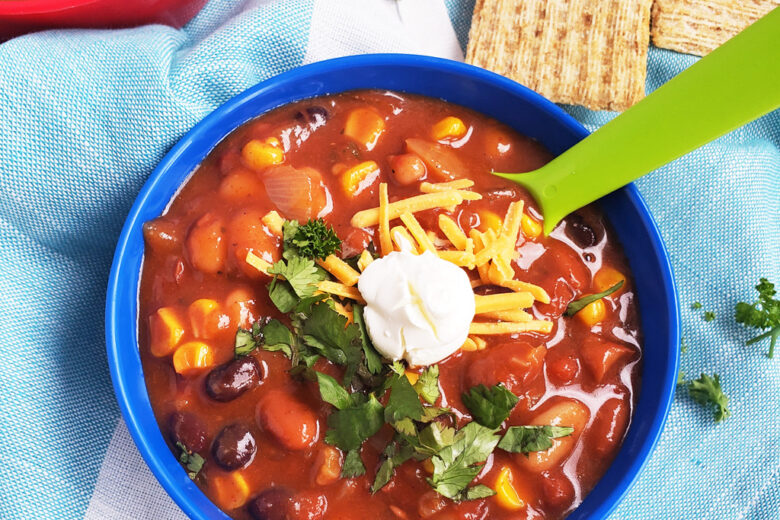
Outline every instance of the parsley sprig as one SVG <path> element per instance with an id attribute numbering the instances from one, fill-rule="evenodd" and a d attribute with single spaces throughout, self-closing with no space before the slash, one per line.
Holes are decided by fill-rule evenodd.
<path id="1" fill-rule="evenodd" d="M 761 330 L 771 329 L 747 341 L 745 345 L 751 345 L 769 338 L 770 345 L 767 357 L 772 358 L 774 354 L 774 349 L 780 336 L 780 300 L 773 298 L 777 293 L 774 285 L 765 278 L 760 278 L 759 284 L 754 287 L 759 294 L 758 300 L 751 304 L 740 302 L 736 304 L 735 313 L 735 318 L 737 322 L 749 327 Z"/>
<path id="2" fill-rule="evenodd" d="M 332 227 L 327 225 L 322 219 L 310 220 L 305 224 L 299 225 L 297 221 L 285 221 L 283 228 L 284 241 L 286 250 L 294 250 L 298 256 L 310 259 L 323 259 L 337 251 L 342 244 Z"/>
<path id="3" fill-rule="evenodd" d="M 728 406 L 728 398 L 721 388 L 719 375 L 715 373 L 712 378 L 706 374 L 702 373 L 698 379 L 690 381 L 688 388 L 691 397 L 698 403 L 713 408 L 715 422 L 720 422 L 731 415 Z"/>

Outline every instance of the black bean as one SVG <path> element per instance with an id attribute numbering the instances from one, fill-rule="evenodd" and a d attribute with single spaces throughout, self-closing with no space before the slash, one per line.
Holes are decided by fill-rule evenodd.
<path id="1" fill-rule="evenodd" d="M 308 125 L 313 130 L 323 125 L 327 122 L 329 115 L 328 111 L 324 107 L 318 106 L 312 106 L 295 113 L 294 118 L 300 122 Z"/>
<path id="2" fill-rule="evenodd" d="M 191 413 L 183 412 L 175 412 L 169 418 L 169 431 L 170 437 L 173 443 L 182 443 L 190 452 L 203 453 L 207 446 L 205 428 L 199 419 Z"/>
<path id="3" fill-rule="evenodd" d="M 262 371 L 259 364 L 253 356 L 245 356 L 214 369 L 207 377 L 205 381 L 206 392 L 213 399 L 222 402 L 234 400 L 248 390 L 257 386 L 262 382 Z"/>
<path id="4" fill-rule="evenodd" d="M 265 490 L 252 500 L 249 505 L 249 511 L 252 517 L 256 520 L 287 520 L 290 500 L 292 493 L 287 489 L 280 487 L 274 487 Z"/>
<path id="5" fill-rule="evenodd" d="M 578 246 L 582 248 L 591 247 L 597 243 L 597 235 L 591 226 L 586 223 L 584 219 L 580 215 L 575 213 L 566 218 L 565 234 Z"/>
<path id="6" fill-rule="evenodd" d="M 230 470 L 238 469 L 247 466 L 253 459 L 257 449 L 255 438 L 248 428 L 242 424 L 234 424 L 224 428 L 214 442 L 213 451 L 216 462 L 225 469 Z"/>

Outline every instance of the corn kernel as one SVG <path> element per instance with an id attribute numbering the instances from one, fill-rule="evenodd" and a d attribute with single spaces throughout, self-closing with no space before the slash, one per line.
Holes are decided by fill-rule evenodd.
<path id="1" fill-rule="evenodd" d="M 423 460 L 422 465 L 423 469 L 430 474 L 433 474 L 435 468 L 431 459 L 430 458 Z"/>
<path id="2" fill-rule="evenodd" d="M 433 126 L 432 133 L 434 140 L 441 140 L 449 138 L 454 138 L 456 139 L 461 137 L 466 134 L 467 129 L 462 120 L 456 117 L 448 116 L 438 122 Z"/>
<path id="3" fill-rule="evenodd" d="M 582 321 L 585 324 L 592 327 L 602 321 L 606 314 L 606 308 L 603 300 L 599 299 L 587 305 L 582 309 L 576 313 L 576 317 Z"/>
<path id="4" fill-rule="evenodd" d="M 502 224 L 502 219 L 495 213 L 489 210 L 481 210 L 477 212 L 480 219 L 480 223 L 477 227 L 478 230 L 484 233 L 491 229 L 497 233 L 500 232 Z"/>
<path id="5" fill-rule="evenodd" d="M 365 147 L 369 152 L 373 149 L 382 133 L 385 131 L 385 121 L 381 116 L 371 109 L 367 108 L 359 108 L 350 112 L 344 127 L 344 135 L 356 141 Z"/>
<path id="6" fill-rule="evenodd" d="M 409 370 L 405 370 L 405 375 L 411 384 L 413 385 L 417 382 L 419 378 L 419 374 L 415 372 Z"/>
<path id="7" fill-rule="evenodd" d="M 511 510 L 518 510 L 525 507 L 526 503 L 519 495 L 513 484 L 513 476 L 510 467 L 503 467 L 500 472 L 495 483 L 496 499 L 503 508 Z"/>
<path id="8" fill-rule="evenodd" d="M 281 144 L 278 138 L 274 137 L 270 137 L 264 140 L 265 144 L 266 144 L 275 148 L 281 148 Z"/>
<path id="9" fill-rule="evenodd" d="M 624 281 L 624 285 L 618 290 L 614 292 L 611 296 L 616 296 L 625 289 L 625 276 L 620 272 L 609 266 L 604 266 L 595 274 L 593 282 L 597 292 L 603 292 L 621 281 Z"/>
<path id="10" fill-rule="evenodd" d="M 191 303 L 188 309 L 188 314 L 193 334 L 197 338 L 211 338 L 216 335 L 221 327 L 221 308 L 219 303 L 212 299 L 201 298 Z"/>
<path id="11" fill-rule="evenodd" d="M 151 339 L 150 344 L 150 350 L 153 355 L 157 357 L 163 357 L 171 354 L 179 343 L 185 332 L 181 313 L 178 309 L 171 307 L 162 307 L 154 314 L 149 317 L 149 327 Z"/>
<path id="12" fill-rule="evenodd" d="M 524 213 L 521 218 L 521 228 L 526 237 L 531 238 L 536 238 L 541 235 L 542 229 L 542 224 L 532 218 Z"/>
<path id="13" fill-rule="evenodd" d="M 220 475 L 209 477 L 209 485 L 213 490 L 213 495 L 218 506 L 225 510 L 232 510 L 240 508 L 247 502 L 251 491 L 248 482 L 242 474 L 238 472 L 233 472 L 224 476 Z"/>
<path id="14" fill-rule="evenodd" d="M 211 348 L 208 344 L 198 341 L 190 341 L 178 347 L 173 356 L 173 363 L 175 371 L 180 374 L 186 376 L 192 375 L 214 365 L 214 354 Z"/>
<path id="15" fill-rule="evenodd" d="M 261 170 L 273 165 L 281 164 L 284 160 L 284 153 L 281 149 L 262 141 L 256 140 L 250 140 L 244 147 L 242 151 L 242 156 L 247 165 L 256 170 Z"/>
<path id="16" fill-rule="evenodd" d="M 376 162 L 372 161 L 365 161 L 354 166 L 348 169 L 341 174 L 340 179 L 343 191 L 348 196 L 353 197 L 359 194 L 366 188 L 370 186 L 379 176 L 379 168 Z"/>

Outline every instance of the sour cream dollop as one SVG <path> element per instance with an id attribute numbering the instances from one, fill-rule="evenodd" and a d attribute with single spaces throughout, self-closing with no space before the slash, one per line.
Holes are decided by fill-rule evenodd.
<path id="1" fill-rule="evenodd" d="M 365 300 L 364 317 L 368 333 L 376 349 L 384 356 L 395 361 L 404 358 L 411 366 L 426 366 L 440 361 L 458 350 L 467 338 L 470 324 L 475 314 L 475 300 L 468 276 L 463 269 L 429 252 L 418 255 L 407 252 L 393 252 L 370 263 L 359 278 L 358 289 Z"/>

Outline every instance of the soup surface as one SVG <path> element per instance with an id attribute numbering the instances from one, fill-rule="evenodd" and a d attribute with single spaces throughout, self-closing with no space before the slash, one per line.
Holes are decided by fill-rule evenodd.
<path id="1" fill-rule="evenodd" d="M 203 491 L 231 517 L 239 519 L 480 519 L 563 518 L 583 500 L 614 458 L 630 424 L 641 358 L 638 312 L 628 266 L 615 238 L 597 208 L 588 207 L 566 218 L 548 238 L 541 235 L 541 217 L 529 195 L 491 171 L 522 172 L 539 167 L 552 157 L 540 144 L 481 114 L 440 100 L 390 92 L 356 91 L 288 104 L 242 126 L 220 143 L 181 189 L 164 215 L 144 225 L 146 248 L 140 291 L 139 339 L 147 387 L 159 425 L 175 455 Z M 403 269 L 381 271 L 392 258 L 411 266 L 424 259 L 433 269 L 405 279 Z M 373 300 L 397 289 L 411 298 L 404 305 L 382 307 Z M 410 319 L 394 355 L 391 331 L 397 316 Z M 366 270 L 371 269 L 378 294 L 368 295 Z M 422 339 L 406 342 L 412 326 Z M 385 315 L 387 332 L 376 324 Z"/>

